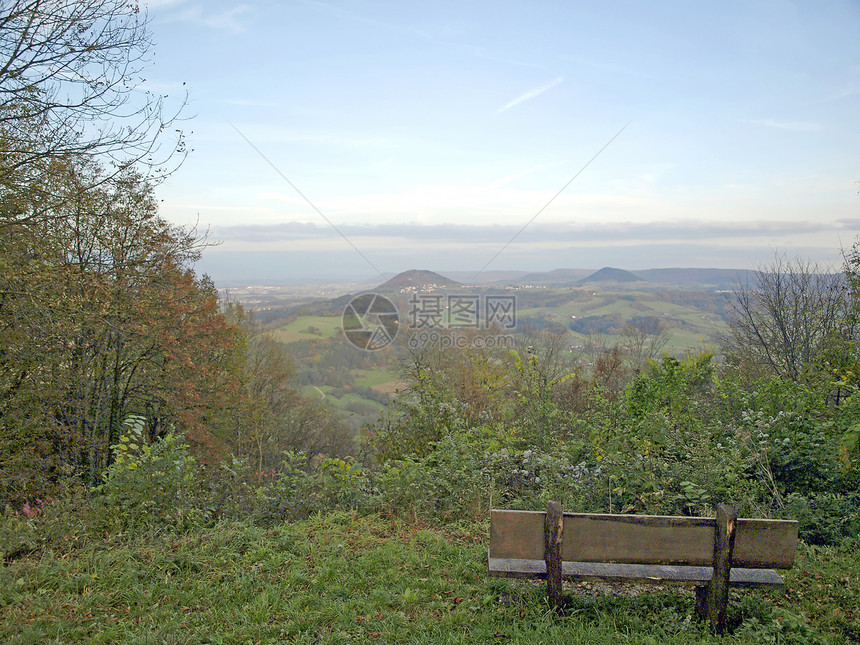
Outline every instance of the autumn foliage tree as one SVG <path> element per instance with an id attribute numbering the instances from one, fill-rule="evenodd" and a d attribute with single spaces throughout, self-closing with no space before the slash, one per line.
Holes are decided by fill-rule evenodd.
<path id="1" fill-rule="evenodd" d="M 243 334 L 242 347 L 241 396 L 235 398 L 230 417 L 229 447 L 232 452 L 246 461 L 254 472 L 273 471 L 279 468 L 286 451 L 303 452 L 309 459 L 319 455 L 342 455 L 355 450 L 354 437 L 348 427 L 319 402 L 305 398 L 294 387 L 295 366 L 292 358 L 283 345 L 264 333 L 251 317 L 244 315 L 236 305 L 232 305 L 233 315 L 240 321 Z"/>
<path id="2" fill-rule="evenodd" d="M 114 456 L 113 447 L 130 424 L 144 427 L 147 442 L 180 432 L 199 460 L 212 464 L 229 451 L 255 456 L 258 467 L 278 459 L 282 450 L 296 448 L 313 454 L 347 444 L 343 429 L 318 407 L 304 402 L 291 387 L 292 369 L 282 351 L 243 323 L 241 308 L 225 307 L 210 279 L 196 275 L 193 267 L 207 241 L 194 230 L 173 225 L 159 216 L 153 186 L 185 156 L 184 139 L 176 124 L 185 100 L 181 96 L 171 113 L 163 96 L 147 90 L 142 74 L 152 49 L 147 17 L 137 2 L 122 0 L 0 0 L 0 500 L 21 502 L 70 475 L 92 484 L 100 481 Z"/>
<path id="3" fill-rule="evenodd" d="M 150 440 L 172 430 L 182 430 L 200 453 L 216 453 L 219 414 L 239 390 L 241 361 L 236 352 L 240 330 L 223 316 L 214 284 L 195 275 L 192 268 L 203 242 L 195 232 L 171 225 L 159 216 L 151 185 L 132 171 L 105 179 L 97 189 L 92 187 L 101 171 L 96 165 L 76 160 L 66 164 L 54 163 L 54 190 L 63 192 L 62 204 L 47 215 L 0 227 L 1 261 L 5 264 L 0 290 L 0 439 L 3 447 L 2 480 L 10 485 L 22 477 L 38 484 L 33 472 L 48 480 L 62 474 L 78 473 L 91 483 L 97 481 L 110 459 L 110 446 L 117 442 L 123 422 L 131 415 L 145 416 Z"/>

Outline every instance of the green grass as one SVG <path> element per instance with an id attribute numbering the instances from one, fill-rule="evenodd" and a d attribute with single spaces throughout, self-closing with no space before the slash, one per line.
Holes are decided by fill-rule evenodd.
<path id="1" fill-rule="evenodd" d="M 374 400 L 361 396 L 361 392 L 362 388 L 356 389 L 355 392 L 349 392 L 344 395 L 339 397 L 332 394 L 335 388 L 327 385 L 322 385 L 318 387 L 312 386 L 303 386 L 300 391 L 302 395 L 309 399 L 322 401 L 328 405 L 347 414 L 352 413 L 344 408 L 351 403 L 362 403 L 370 405 L 376 410 L 380 412 L 384 410 L 385 406 Z M 321 392 L 326 395 L 323 399 Z"/>
<path id="2" fill-rule="evenodd" d="M 342 316 L 308 316 L 300 316 L 286 325 L 270 333 L 274 339 L 284 343 L 323 338 L 331 338 L 341 335 Z"/>
<path id="3" fill-rule="evenodd" d="M 166 534 L 110 536 L 71 553 L 48 552 L 18 560 L 0 569 L 0 643 L 349 643 L 650 643 L 849 642 L 860 637 L 860 570 L 855 552 L 848 549 L 801 548 L 797 565 L 788 575 L 786 591 L 732 591 L 729 620 L 734 633 L 717 640 L 694 615 L 692 592 L 666 587 L 620 587 L 599 583 L 565 586 L 567 612 L 559 618 L 548 607 L 542 582 L 488 578 L 486 571 L 486 524 L 460 524 L 431 528 L 410 525 L 391 518 L 337 513 L 268 529 L 228 522 L 179 536 Z"/>
<path id="4" fill-rule="evenodd" d="M 392 369 L 368 370 L 358 369 L 353 371 L 355 378 L 356 386 L 363 388 L 389 384 L 394 382 L 400 380 L 399 373 Z"/>
<path id="5" fill-rule="evenodd" d="M 300 388 L 300 394 L 308 399 L 315 400 L 320 400 L 327 398 L 328 394 L 334 387 L 325 385 L 321 386 L 306 385 Z"/>

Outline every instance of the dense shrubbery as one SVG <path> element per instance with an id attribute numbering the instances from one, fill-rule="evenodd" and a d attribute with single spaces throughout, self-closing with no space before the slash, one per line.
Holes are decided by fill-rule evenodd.
<path id="1" fill-rule="evenodd" d="M 374 442 L 381 462 L 374 466 L 383 499 L 395 501 L 393 507 L 425 517 L 475 516 L 493 505 L 541 508 L 549 498 L 560 499 L 570 510 L 682 514 L 708 514 L 718 500 L 735 504 L 743 514 L 800 518 L 802 535 L 816 543 L 834 543 L 855 534 L 858 520 L 855 403 L 852 397 L 837 408 L 829 400 L 829 382 L 797 382 L 774 377 L 749 384 L 719 373 L 712 354 L 700 351 L 679 359 L 665 357 L 637 375 L 631 375 L 619 393 L 607 392 L 597 374 L 544 378 L 553 369 L 536 358 L 496 357 L 509 367 L 508 379 L 495 377 L 503 396 L 480 403 L 482 416 L 475 418 L 475 398 L 464 400 L 454 385 L 464 380 L 454 372 L 460 365 L 438 357 L 423 360 L 412 395 L 378 427 Z M 579 389 L 576 398 L 563 396 L 572 386 Z"/>
<path id="2" fill-rule="evenodd" d="M 460 400 L 446 369 L 438 356 L 434 369 L 421 364 L 413 393 L 378 426 L 362 463 L 288 453 L 269 480 L 246 489 L 255 500 L 247 511 L 262 521 L 295 518 L 334 508 L 382 511 L 430 522 L 483 517 L 492 505 L 539 509 L 550 499 L 559 499 L 568 510 L 688 514 L 708 514 L 716 501 L 731 501 L 745 514 L 799 518 L 803 537 L 814 543 L 835 543 L 856 533 L 860 514 L 856 489 L 856 461 L 848 457 L 841 412 L 827 403 L 824 391 L 768 379 L 749 391 L 717 375 L 711 354 L 701 353 L 679 359 L 665 358 L 631 380 L 618 396 L 606 397 L 599 383 L 590 382 L 592 405 L 586 415 L 557 403 L 565 398 L 546 397 L 524 404 L 522 360 L 508 362 L 514 376 L 506 383 L 494 372 L 498 386 L 511 388 L 493 401 Z M 537 436 L 534 419 L 524 418 L 524 411 L 552 419 L 556 425 Z M 569 380 L 557 379 L 556 388 L 568 387 Z"/>
<path id="3" fill-rule="evenodd" d="M 113 462 L 107 470 L 104 483 L 97 488 L 96 504 L 106 529 L 110 531 L 136 529 L 147 527 L 163 527 L 179 530 L 192 526 L 207 515 L 205 507 L 199 503 L 195 491 L 195 460 L 189 453 L 189 446 L 172 432 L 148 444 L 144 438 L 145 418 L 131 417 L 126 424 L 127 430 L 113 448 L 115 455 Z"/>
<path id="4" fill-rule="evenodd" d="M 458 399 L 444 370 L 421 377 L 412 395 L 379 424 L 361 460 L 285 451 L 276 467 L 257 471 L 253 458 L 204 467 L 194 461 L 181 437 L 169 434 L 149 444 L 143 439 L 143 419 L 130 418 L 103 483 L 93 492 L 92 528 L 115 531 L 147 529 L 178 531 L 226 517 L 245 517 L 266 525 L 337 509 L 396 514 L 422 523 L 484 518 L 490 507 L 541 509 L 554 498 L 570 511 L 708 515 L 717 501 L 733 502 L 743 515 L 793 517 L 801 522 L 801 537 L 813 544 L 835 544 L 860 532 L 860 495 L 857 491 L 857 460 L 846 434 L 842 411 L 827 402 L 825 391 L 768 379 L 747 390 L 717 375 L 711 354 L 699 353 L 676 359 L 667 357 L 630 379 L 618 396 L 604 397 L 601 386 L 591 381 L 593 405 L 585 416 L 546 397 L 533 412 L 558 424 L 538 437 L 515 390 L 523 388 L 521 362 L 512 360 L 511 394 L 482 404 L 482 413 L 476 417 L 469 402 Z M 39 544 L 36 527 L 41 520 L 7 510 L 2 525 L 11 551 Z M 563 389 L 569 382 L 559 378 L 556 386 Z M 853 415 L 854 399 L 845 409 Z"/>

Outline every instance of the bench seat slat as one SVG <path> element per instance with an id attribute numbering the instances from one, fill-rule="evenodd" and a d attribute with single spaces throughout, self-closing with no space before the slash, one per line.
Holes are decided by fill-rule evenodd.
<path id="1" fill-rule="evenodd" d="M 562 578 L 567 579 L 615 579 L 685 584 L 704 584 L 710 581 L 713 574 L 713 567 L 628 564 L 566 561 L 562 565 Z M 533 578 L 546 578 L 546 564 L 541 560 L 491 558 L 489 560 L 489 575 L 497 577 Z M 733 568 L 730 573 L 730 586 L 776 586 L 784 584 L 783 579 L 774 569 Z"/>

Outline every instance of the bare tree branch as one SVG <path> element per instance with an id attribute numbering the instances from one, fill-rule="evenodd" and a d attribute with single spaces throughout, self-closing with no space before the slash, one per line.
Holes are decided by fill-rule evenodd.
<path id="1" fill-rule="evenodd" d="M 850 314 L 850 305 L 844 275 L 825 270 L 813 263 L 798 259 L 789 260 L 779 255 L 771 265 L 758 269 L 751 282 L 735 285 L 729 333 L 723 338 L 724 351 L 730 359 L 773 374 L 795 380 L 801 380 L 810 366 L 826 344 L 842 333 Z"/>
<path id="2" fill-rule="evenodd" d="M 176 126 L 187 97 L 181 96 L 174 111 L 168 111 L 165 96 L 146 90 L 143 74 L 152 44 L 147 18 L 137 3 L 124 0 L 0 0 L 0 189 L 4 195 L 28 190 L 50 167 L 51 161 L 76 156 L 98 161 L 107 171 L 101 181 L 132 165 L 145 169 L 148 181 L 157 180 L 173 170 L 185 155 L 185 143 L 182 131 Z M 2 219 L 38 216 L 32 208 L 27 214 L 5 208 Z M 44 191 L 40 199 L 50 201 L 50 191 Z M 172 130 L 169 144 L 165 135 Z"/>

